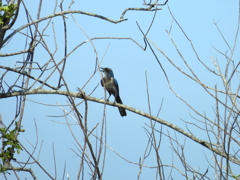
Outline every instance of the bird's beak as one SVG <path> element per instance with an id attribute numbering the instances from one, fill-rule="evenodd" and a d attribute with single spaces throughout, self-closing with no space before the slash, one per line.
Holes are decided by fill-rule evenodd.
<path id="1" fill-rule="evenodd" d="M 100 66 L 100 71 L 103 72 L 104 72 L 104 68 L 101 68 Z"/>

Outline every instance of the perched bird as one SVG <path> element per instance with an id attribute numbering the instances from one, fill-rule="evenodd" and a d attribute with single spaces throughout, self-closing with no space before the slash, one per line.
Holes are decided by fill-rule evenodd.
<path id="1" fill-rule="evenodd" d="M 113 97 L 114 96 L 117 103 L 123 104 L 121 99 L 119 95 L 119 88 L 117 80 L 114 77 L 114 76 L 113 72 L 111 68 L 107 68 L 107 67 L 105 68 L 100 68 L 100 72 L 101 71 L 103 72 L 105 76 L 103 77 L 101 81 L 101 85 L 105 87 L 105 88 L 108 92 L 109 94 L 109 98 L 108 96 L 107 101 L 113 93 Z M 124 108 L 118 107 L 119 111 L 121 116 L 127 116 L 126 111 Z"/>

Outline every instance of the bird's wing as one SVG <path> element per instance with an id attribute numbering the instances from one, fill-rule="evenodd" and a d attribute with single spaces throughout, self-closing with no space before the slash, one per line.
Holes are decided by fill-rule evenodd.
<path id="1" fill-rule="evenodd" d="M 114 84 L 119 94 L 119 88 L 117 80 L 114 78 L 113 77 Z"/>

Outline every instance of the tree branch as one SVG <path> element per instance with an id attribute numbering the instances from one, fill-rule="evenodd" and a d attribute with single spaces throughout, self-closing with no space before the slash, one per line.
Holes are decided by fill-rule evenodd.
<path id="1" fill-rule="evenodd" d="M 0 94 L 0 100 L 1 98 L 5 98 L 23 95 L 43 94 L 56 94 L 74 97 L 83 99 L 103 104 L 106 104 L 112 106 L 121 107 L 126 109 L 132 112 L 153 120 L 157 122 L 175 130 L 181 134 L 187 137 L 200 144 L 208 149 L 225 158 L 227 157 L 227 154 L 218 150 L 219 149 L 212 147 L 215 146 L 215 145 L 206 141 L 202 140 L 178 127 L 164 120 L 154 116 L 148 113 L 146 113 L 135 108 L 121 104 L 100 99 L 88 96 L 83 96 L 82 94 L 69 92 L 65 91 L 55 90 L 33 89 L 34 90 L 24 91 L 20 91 L 9 93 L 4 93 Z M 240 165 L 240 160 L 237 159 L 232 156 L 228 158 L 234 163 Z"/>

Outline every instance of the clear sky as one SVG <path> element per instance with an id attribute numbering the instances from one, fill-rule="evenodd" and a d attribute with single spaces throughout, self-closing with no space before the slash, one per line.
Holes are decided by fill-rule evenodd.
<path id="1" fill-rule="evenodd" d="M 213 23 L 217 23 L 228 43 L 233 46 L 238 20 L 238 1 L 187 1 L 169 1 L 167 6 L 162 6 L 162 10 L 158 11 L 152 27 L 147 37 L 152 41 L 175 63 L 181 68 L 189 72 L 176 51 L 166 31 L 171 30 L 171 35 L 185 59 L 203 82 L 212 87 L 218 84 L 219 88 L 223 88 L 219 78 L 211 75 L 197 60 L 189 42 L 178 27 L 170 14 L 170 10 L 187 35 L 191 39 L 198 54 L 202 61 L 208 65 L 211 69 L 215 68 L 210 57 L 218 58 L 219 65 L 225 66 L 225 60 L 213 47 L 223 52 L 230 51 Z M 156 116 L 163 100 L 162 108 L 159 117 L 180 127 L 187 131 L 186 123 L 181 120 L 195 121 L 190 115 L 199 118 L 196 114 L 171 92 L 163 72 L 148 46 L 145 52 L 130 40 L 123 40 L 105 39 L 93 41 L 102 67 L 111 67 L 118 82 L 123 103 L 148 113 L 149 111 L 145 73 L 147 73 L 151 109 L 151 113 Z M 39 156 L 37 152 L 41 151 L 39 158 L 42 164 L 54 177 L 53 143 L 57 164 L 57 179 L 61 179 L 66 161 L 66 171 L 72 179 L 76 179 L 79 162 L 79 158 L 71 149 L 79 153 L 75 142 L 65 122 L 65 118 L 59 118 L 51 117 L 63 115 L 60 105 L 68 111 L 67 98 L 56 95 L 29 95 L 22 125 L 25 130 L 19 137 L 24 146 L 32 150 L 31 144 L 38 142 L 35 158 Z M 143 37 L 136 24 L 137 21 L 143 32 L 147 31 L 152 20 L 154 12 L 140 11 L 128 11 L 124 16 L 129 20 L 116 24 L 98 18 L 77 14 L 73 14 L 78 24 L 74 22 L 70 14 L 67 14 L 68 52 L 84 41 L 88 39 L 83 31 L 91 38 L 96 37 L 112 37 L 131 38 L 144 47 Z M 121 117 L 116 107 L 107 106 L 106 114 L 107 144 L 122 156 L 132 162 L 138 163 L 144 153 L 148 140 L 145 129 L 150 120 L 128 111 L 127 117 Z M 214 119 L 215 115 L 213 111 L 215 101 L 198 85 L 175 69 L 157 49 L 152 46 L 158 58 L 167 74 L 172 86 L 178 95 L 185 99 L 192 106 L 202 113 Z M 64 75 L 71 92 L 77 92 L 76 87 L 82 88 L 94 71 L 96 56 L 90 43 L 86 43 L 74 51 L 68 58 Z M 77 1 L 72 5 L 71 10 L 79 10 L 102 15 L 114 20 L 118 20 L 123 11 L 129 7 L 144 7 L 141 1 L 103 1 L 89 0 L 87 1 Z M 137 179 L 140 166 L 126 162 L 111 150 L 107 148 L 107 153 L 103 179 L 115 180 L 130 179 Z M 208 150 L 177 133 L 178 142 L 186 144 L 185 152 L 189 163 L 203 173 L 208 166 L 205 156 L 208 158 L 213 156 Z M 56 39 L 58 50 L 54 56 L 59 62 L 64 56 L 64 42 L 62 17 L 58 16 L 52 20 L 45 32 L 45 40 L 52 52 L 55 48 L 52 26 L 52 21 L 56 32 Z M 14 117 L 16 98 L 0 99 L 0 112 L 6 125 L 10 123 Z M 182 168 L 177 158 L 173 154 L 167 137 L 163 136 L 160 152 L 163 164 L 171 164 L 173 160 L 176 166 Z M 101 123 L 104 105 L 90 102 L 88 116 L 89 129 L 95 127 L 97 123 Z M 25 37 L 19 33 L 8 45 L 1 50 L 2 54 L 24 50 L 25 42 Z M 40 44 L 34 55 L 34 61 L 42 66 L 50 59 Z M 0 58 L 0 65 L 13 67 L 18 66 L 15 62 L 23 60 L 23 56 L 13 56 L 15 57 Z M 55 1 L 43 0 L 41 18 L 53 13 Z M 83 90 L 88 96 L 100 81 L 100 73 L 96 73 Z M 38 2 L 24 0 L 25 4 L 35 21 L 38 6 Z M 154 179 L 156 175 L 156 169 L 143 168 L 140 179 Z M 19 17 L 12 29 L 16 29 L 27 23 L 26 15 L 21 7 Z M 189 126 L 192 133 L 202 139 L 208 140 L 206 135 L 193 126 Z M 145 166 L 157 166 L 153 151 L 150 156 L 145 162 Z M 98 98 L 104 98 L 103 87 L 99 86 L 91 96 Z M 73 130 L 80 143 L 84 140 L 78 125 L 74 125 Z M 39 179 L 43 179 L 47 177 L 40 169 L 33 166 L 34 171 Z M 57 86 L 58 74 L 56 73 L 49 79 L 48 83 Z M 14 82 L 16 77 L 14 73 L 7 75 L 8 84 Z M 174 131 L 163 125 L 163 132 L 174 135 Z M 27 155 L 23 152 L 17 159 L 22 162 L 26 161 Z M 63 10 L 68 10 L 70 1 L 63 2 Z M 44 21 L 39 24 L 39 28 L 43 29 L 49 21 Z M 31 177 L 26 173 L 20 173 L 20 178 Z M 176 179 L 182 176 L 178 172 L 171 175 Z M 234 58 L 239 59 L 238 44 Z M 69 116 L 68 121 L 72 124 L 76 124 L 73 118 Z M 84 106 L 80 105 L 78 109 L 84 113 Z M 42 77 L 43 79 L 49 75 L 50 71 Z M 32 73 L 36 76 L 40 73 L 36 71 Z M 86 172 L 85 178 L 90 179 Z M 112 96 L 109 101 L 115 101 Z M 97 141 L 92 137 L 92 142 Z M 61 11 L 58 7 L 56 12 Z M 26 29 L 21 32 L 27 33 Z M 158 130 L 162 127 L 157 125 Z M 36 84 L 34 88 L 40 85 Z M 0 70 L 0 74 L 4 71 Z M 65 90 L 64 86 L 61 90 Z"/>

